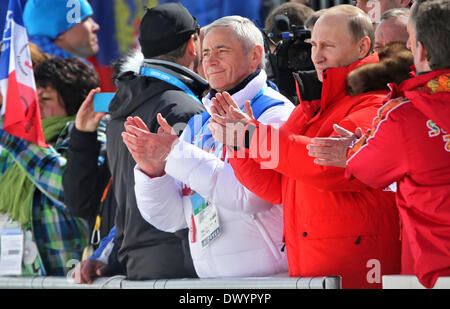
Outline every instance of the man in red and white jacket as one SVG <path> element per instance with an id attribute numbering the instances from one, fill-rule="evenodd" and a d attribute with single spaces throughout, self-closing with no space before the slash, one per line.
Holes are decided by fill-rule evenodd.
<path id="1" fill-rule="evenodd" d="M 450 60 L 450 47 L 448 38 L 450 13 L 449 0 L 439 0 L 413 5 L 408 25 L 409 47 L 413 53 L 417 76 L 405 81 L 398 87 L 393 85 L 389 100 L 379 111 L 373 122 L 373 128 L 357 141 L 350 134 L 340 139 L 314 139 L 308 147 L 312 156 L 317 157 L 316 162 L 321 165 L 346 166 L 346 177 L 355 178 L 375 188 L 384 188 L 396 182 L 397 186 L 396 200 L 402 225 L 402 274 L 416 275 L 421 283 L 428 288 L 433 287 L 438 277 L 450 275 Z M 350 143 L 355 144 L 349 149 L 347 148 Z"/>
<path id="2" fill-rule="evenodd" d="M 398 216 L 393 192 L 371 188 L 357 180 L 350 181 L 345 178 L 343 169 L 316 165 L 308 154 L 306 147 L 315 136 L 328 137 L 334 135 L 333 124 L 337 122 L 348 130 L 354 130 L 358 127 L 369 129 L 372 120 L 387 94 L 385 90 L 371 91 L 352 96 L 347 92 L 346 79 L 349 73 L 363 65 L 378 62 L 378 55 L 373 52 L 373 28 L 369 17 L 356 7 L 348 5 L 341 5 L 328 9 L 319 19 L 315 25 L 311 40 L 312 46 L 312 58 L 319 80 L 323 82 L 320 100 L 308 102 L 302 100 L 292 113 L 286 123 L 278 129 L 245 115 L 236 109 L 230 115 L 219 112 L 212 115 L 213 137 L 226 142 L 228 146 L 235 146 L 241 148 L 228 148 L 229 161 L 238 180 L 248 189 L 260 197 L 274 204 L 283 203 L 284 233 L 290 277 L 342 276 L 342 288 L 381 288 L 381 275 L 400 273 L 400 250 Z M 244 129 L 236 135 L 234 140 L 229 128 Z M 230 126 L 237 120 L 241 125 Z M 242 118 L 234 118 L 234 113 L 239 114 Z M 352 29 L 361 29 L 353 33 Z"/>

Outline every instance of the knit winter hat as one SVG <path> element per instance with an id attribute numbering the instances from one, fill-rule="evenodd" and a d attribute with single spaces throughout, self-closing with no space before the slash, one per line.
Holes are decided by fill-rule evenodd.
<path id="1" fill-rule="evenodd" d="M 24 24 L 30 36 L 45 36 L 51 39 L 56 39 L 61 34 L 93 14 L 92 8 L 87 0 L 28 0 L 25 5 L 23 15 Z"/>
<path id="2" fill-rule="evenodd" d="M 175 3 L 167 3 L 148 9 L 144 15 L 140 24 L 140 30 L 139 41 L 141 46 L 141 50 L 145 58 L 149 58 L 161 55 L 169 52 L 179 47 L 184 43 L 188 41 L 192 34 L 199 30 L 198 22 L 180 2 Z"/>

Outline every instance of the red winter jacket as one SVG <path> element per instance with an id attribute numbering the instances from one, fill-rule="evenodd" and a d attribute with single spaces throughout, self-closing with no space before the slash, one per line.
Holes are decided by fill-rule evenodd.
<path id="1" fill-rule="evenodd" d="M 361 94 L 353 97 L 347 94 L 345 80 L 348 73 L 360 65 L 378 61 L 378 54 L 373 54 L 347 67 L 327 69 L 324 76 L 321 100 L 316 102 L 302 102 L 297 106 L 284 126 L 277 130 L 253 120 L 248 126 L 248 132 L 252 132 L 248 153 L 253 159 L 234 158 L 230 160 L 238 179 L 251 191 L 274 204 L 282 203 L 284 208 L 284 231 L 290 275 L 307 277 L 316 276 L 342 276 L 342 288 L 381 288 L 381 275 L 400 273 L 400 249 L 398 215 L 395 205 L 394 193 L 370 188 L 356 180 L 347 180 L 344 176 L 345 169 L 315 165 L 306 148 L 312 137 L 327 137 L 333 135 L 333 124 L 336 123 L 354 132 L 357 127 L 368 128 L 387 95 L 387 91 L 375 91 Z M 272 147 L 271 156 L 266 159 L 268 153 L 264 151 L 265 143 Z M 240 154 L 229 152 L 229 158 Z"/>
<path id="2" fill-rule="evenodd" d="M 450 275 L 450 76 L 450 69 L 432 72 L 409 79 L 393 90 L 392 99 L 381 108 L 370 132 L 349 151 L 349 159 L 347 163 L 347 175 L 352 175 L 371 186 L 381 188 L 397 181 L 397 204 L 402 224 L 402 274 L 415 274 L 425 287 L 433 287 L 438 277 Z"/>

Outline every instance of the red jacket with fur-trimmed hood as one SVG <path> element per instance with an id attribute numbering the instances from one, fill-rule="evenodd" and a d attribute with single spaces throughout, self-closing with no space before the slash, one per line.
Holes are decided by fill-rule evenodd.
<path id="1" fill-rule="evenodd" d="M 247 127 L 247 132 L 253 132 L 243 146 L 252 158 L 230 158 L 237 155 L 229 151 L 229 157 L 237 178 L 250 190 L 261 197 L 275 204 L 284 204 L 284 231 L 290 275 L 302 277 L 325 276 L 342 276 L 342 288 L 381 288 L 381 275 L 400 273 L 400 247 L 398 213 L 395 206 L 394 193 L 370 188 L 357 180 L 349 180 L 345 178 L 343 168 L 317 166 L 308 154 L 306 147 L 312 137 L 328 137 L 334 135 L 333 124 L 337 124 L 353 132 L 358 127 L 368 129 L 387 95 L 387 91 L 373 91 L 351 96 L 347 93 L 346 78 L 349 72 L 366 63 L 378 62 L 378 54 L 373 54 L 347 67 L 329 68 L 324 74 L 321 100 L 302 103 L 295 109 L 286 123 L 278 131 L 253 119 Z M 265 142 L 270 150 L 270 158 L 263 149 Z"/>

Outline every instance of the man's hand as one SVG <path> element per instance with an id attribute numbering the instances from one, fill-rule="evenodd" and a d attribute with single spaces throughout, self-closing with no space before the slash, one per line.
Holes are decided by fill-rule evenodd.
<path id="1" fill-rule="evenodd" d="M 316 158 L 313 162 L 319 165 L 341 167 L 346 167 L 347 155 L 349 147 L 354 140 L 358 139 L 362 136 L 362 132 L 360 128 L 356 129 L 355 134 L 335 124 L 333 129 L 341 136 L 337 137 L 321 138 L 316 137 L 311 140 L 313 144 L 310 144 L 306 147 L 309 151 L 309 155 Z"/>
<path id="2" fill-rule="evenodd" d="M 217 94 L 211 101 L 214 105 L 210 108 L 212 114 L 209 126 L 213 136 L 219 142 L 229 146 L 238 146 L 240 137 L 244 134 L 244 130 L 248 123 L 254 118 L 251 106 L 250 101 L 246 101 L 244 105 L 244 112 L 241 111 L 235 101 L 226 91 L 221 94 Z"/>
<path id="3" fill-rule="evenodd" d="M 93 280 L 96 278 L 104 276 L 108 276 L 108 265 L 100 261 L 96 260 L 86 260 L 77 264 L 72 274 L 72 278 L 73 278 L 75 283 L 82 284 L 92 284 Z"/>
<path id="4" fill-rule="evenodd" d="M 160 125 L 157 134 L 151 133 L 144 122 L 138 117 L 129 117 L 126 122 L 125 125 L 126 132 L 122 133 L 123 140 L 129 151 L 141 170 L 149 176 L 160 176 L 164 171 L 165 165 L 165 161 L 172 148 L 178 140 L 178 138 L 173 129 L 162 116 L 161 114 L 157 114 L 157 120 Z"/>
<path id="5" fill-rule="evenodd" d="M 100 92 L 100 88 L 95 88 L 97 89 L 92 89 L 80 107 L 77 113 L 75 121 L 75 126 L 77 130 L 85 132 L 95 132 L 100 121 L 102 117 L 107 114 L 103 112 L 95 112 L 93 106 L 93 95 Z"/>

